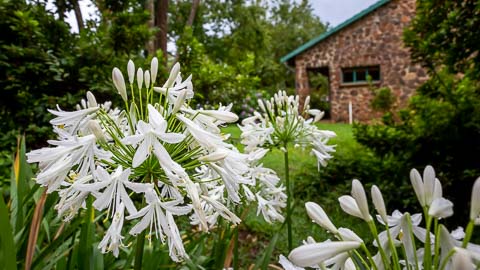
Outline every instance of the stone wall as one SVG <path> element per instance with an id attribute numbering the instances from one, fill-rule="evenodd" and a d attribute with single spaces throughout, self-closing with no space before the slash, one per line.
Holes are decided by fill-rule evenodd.
<path id="1" fill-rule="evenodd" d="M 355 121 L 368 121 L 377 116 L 370 108 L 370 102 L 372 95 L 369 85 L 360 83 L 350 84 L 342 84 L 341 77 L 342 68 L 369 66 L 380 66 L 381 80 L 374 87 L 389 87 L 396 96 L 395 108 L 404 107 L 410 97 L 418 86 L 427 79 L 427 73 L 419 66 L 411 63 L 410 54 L 402 41 L 403 30 L 409 23 L 415 12 L 415 0 L 392 0 L 334 34 L 321 41 L 317 44 L 295 57 L 296 73 L 296 85 L 297 93 L 302 97 L 309 96 L 308 69 L 312 68 L 327 67 L 329 71 L 331 111 L 332 121 L 348 121 L 348 104 L 350 100 L 353 105 L 353 117 Z"/>

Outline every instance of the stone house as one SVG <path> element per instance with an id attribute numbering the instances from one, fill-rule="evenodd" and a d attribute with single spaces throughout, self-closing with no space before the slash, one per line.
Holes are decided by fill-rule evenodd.
<path id="1" fill-rule="evenodd" d="M 302 100 L 310 93 L 308 73 L 318 72 L 328 77 L 330 110 L 331 119 L 336 122 L 349 120 L 349 105 L 351 101 L 352 107 L 353 120 L 366 122 L 379 115 L 370 109 L 370 102 L 373 88 L 387 87 L 391 89 L 396 98 L 395 104 L 396 108 L 405 106 L 417 87 L 428 78 L 424 69 L 416 64 L 412 64 L 409 51 L 404 45 L 402 39 L 403 31 L 415 14 L 415 0 L 380 0 L 371 6 L 339 25 L 313 39 L 294 50 L 282 58 L 282 62 L 295 67 L 296 89 Z"/>

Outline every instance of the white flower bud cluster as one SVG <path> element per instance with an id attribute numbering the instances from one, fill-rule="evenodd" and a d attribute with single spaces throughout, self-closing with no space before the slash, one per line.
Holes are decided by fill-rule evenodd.
<path id="1" fill-rule="evenodd" d="M 300 104 L 300 100 L 299 96 L 288 96 L 285 91 L 279 91 L 269 100 L 258 100 L 258 104 L 260 108 L 259 112 L 254 112 L 254 115 L 243 120 L 240 128 L 242 131 L 242 142 L 245 146 L 245 151 L 253 151 L 259 148 L 266 148 L 274 146 L 280 148 L 288 144 L 304 147 L 311 146 L 311 153 L 316 157 L 318 164 L 318 169 L 321 166 L 326 166 L 328 160 L 332 157 L 331 153 L 335 151 L 334 145 L 327 145 L 329 139 L 336 136 L 335 132 L 324 130 L 320 130 L 314 123 L 319 121 L 323 116 L 324 112 L 314 109 L 310 109 L 309 103 L 310 97 L 306 98 L 303 111 L 299 111 Z M 306 121 L 305 119 L 308 115 L 314 116 Z"/>

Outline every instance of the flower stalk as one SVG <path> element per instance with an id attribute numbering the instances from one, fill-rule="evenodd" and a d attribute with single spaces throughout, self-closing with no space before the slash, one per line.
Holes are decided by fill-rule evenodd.
<path id="1" fill-rule="evenodd" d="M 291 215 L 292 212 L 291 203 L 293 199 L 292 184 L 290 183 L 289 168 L 288 146 L 285 142 L 284 147 L 285 148 L 284 155 L 284 164 L 286 185 L 287 199 L 287 205 L 286 209 L 287 209 L 286 219 L 287 227 L 288 249 L 290 251 L 292 250 L 293 246 L 292 224 Z"/>
<path id="2" fill-rule="evenodd" d="M 423 216 L 419 213 L 412 215 L 395 210 L 391 215 L 387 215 L 383 197 L 378 187 L 372 186 L 372 200 L 378 214 L 377 218 L 378 222 L 385 226 L 385 231 L 378 233 L 376 225 L 368 210 L 367 198 L 362 185 L 359 180 L 352 180 L 352 194 L 339 197 L 340 206 L 344 212 L 366 222 L 374 238 L 373 246 L 377 247 L 377 253 L 373 257 L 361 238 L 356 235 L 352 230 L 345 228 L 336 228 L 322 208 L 313 202 L 306 202 L 307 213 L 315 222 L 334 236 L 339 242 L 331 239 L 318 243 L 310 237 L 305 241 L 303 246 L 294 249 L 289 256 L 290 261 L 281 255 L 279 262 L 288 270 L 294 270 L 304 269 L 296 266 L 308 267 L 320 269 L 351 269 L 353 261 L 359 269 L 404 269 L 411 270 L 473 269 L 480 264 L 480 245 L 468 243 L 472 236 L 475 223 L 478 219 L 480 208 L 479 195 L 474 192 L 480 191 L 480 179 L 475 182 L 472 195 L 472 208 L 466 232 L 460 227 L 450 232 L 441 223 L 442 219 L 449 217 L 453 214 L 453 203 L 442 197 L 442 187 L 431 166 L 427 166 L 422 177 L 416 169 L 411 170 L 411 182 L 419 202 L 423 209 Z M 364 252 L 366 259 L 354 248 L 344 253 L 335 253 L 332 248 L 343 246 L 342 241 L 356 241 Z M 425 217 L 425 229 L 419 226 Z"/>

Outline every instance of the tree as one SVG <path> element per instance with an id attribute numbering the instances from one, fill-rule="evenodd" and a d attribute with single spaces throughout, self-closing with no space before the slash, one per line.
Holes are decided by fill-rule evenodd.
<path id="1" fill-rule="evenodd" d="M 163 63 L 165 67 L 167 66 L 168 54 L 167 50 L 168 34 L 168 12 L 169 0 L 160 0 L 157 2 L 156 15 L 156 26 L 158 30 L 156 34 L 156 43 L 155 48 L 161 50 L 163 55 Z"/>

